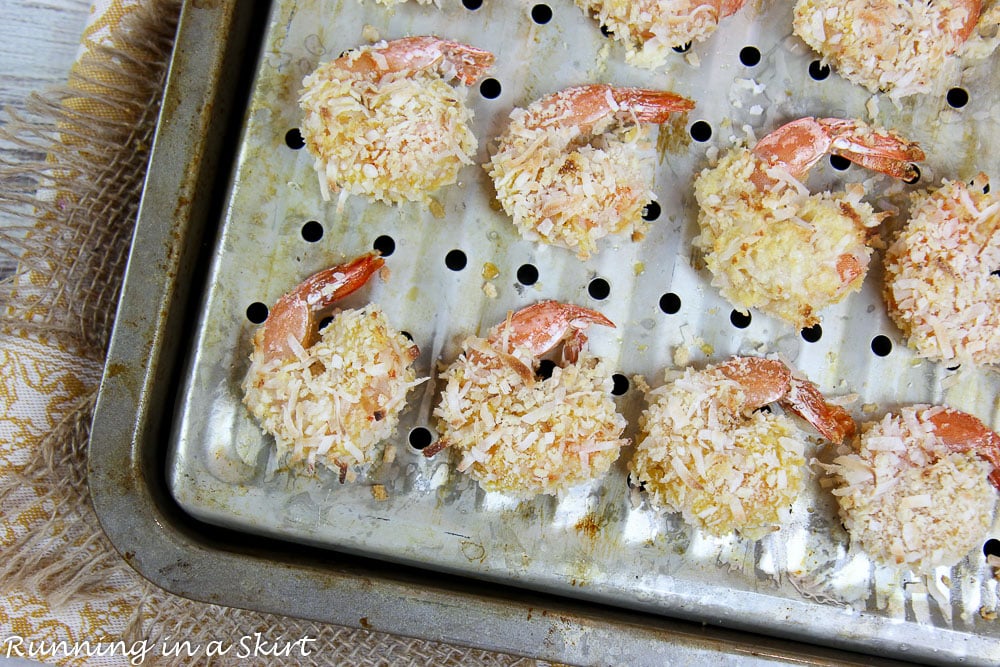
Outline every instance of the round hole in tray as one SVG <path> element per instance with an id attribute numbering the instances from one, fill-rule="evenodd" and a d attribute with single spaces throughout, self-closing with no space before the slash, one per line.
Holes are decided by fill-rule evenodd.
<path id="1" fill-rule="evenodd" d="M 643 219 L 647 221 L 654 221 L 661 215 L 661 207 L 657 201 L 650 201 L 644 208 L 642 214 Z"/>
<path id="2" fill-rule="evenodd" d="M 684 53 L 690 50 L 692 43 L 690 42 L 685 43 L 685 44 L 672 47 L 675 52 L 680 53 Z"/>
<path id="3" fill-rule="evenodd" d="M 307 242 L 314 243 L 322 239 L 324 232 L 323 226 L 318 221 L 310 220 L 303 224 L 301 231 L 302 238 Z"/>
<path id="4" fill-rule="evenodd" d="M 467 258 L 465 253 L 461 250 L 456 249 L 448 252 L 445 258 L 445 263 L 448 268 L 453 271 L 460 271 L 466 267 L 467 263 Z"/>
<path id="5" fill-rule="evenodd" d="M 405 330 L 403 330 L 399 332 L 402 335 L 410 341 L 413 341 L 413 337 L 411 333 Z"/>
<path id="6" fill-rule="evenodd" d="M 623 374 L 619 373 L 612 374 L 613 386 L 611 392 L 613 396 L 623 396 L 629 389 L 630 383 L 627 377 Z"/>
<path id="7" fill-rule="evenodd" d="M 474 11 L 480 8 L 483 4 L 482 0 L 462 0 L 462 3 L 465 8 L 469 10 Z"/>
<path id="8" fill-rule="evenodd" d="M 829 159 L 832 167 L 839 171 L 847 170 L 851 165 L 851 161 L 843 156 L 832 154 Z"/>
<path id="9" fill-rule="evenodd" d="M 637 489 L 641 491 L 645 491 L 645 482 L 641 480 L 637 482 L 632 476 L 631 473 L 627 473 L 626 482 L 628 488 L 633 489 Z"/>
<path id="10" fill-rule="evenodd" d="M 499 81 L 494 78 L 487 78 L 480 83 L 479 89 L 482 96 L 487 99 L 496 99 L 501 93 L 502 87 Z"/>
<path id="11" fill-rule="evenodd" d="M 607 298 L 610 293 L 610 284 L 604 278 L 594 278 L 588 285 L 588 292 L 591 297 L 597 300 L 602 300 Z"/>
<path id="12" fill-rule="evenodd" d="M 547 4 L 541 3 L 533 6 L 531 10 L 531 17 L 534 22 L 541 25 L 546 24 L 551 20 L 553 15 L 550 7 Z"/>
<path id="13" fill-rule="evenodd" d="M 527 286 L 533 285 L 538 281 L 539 277 L 538 269 L 532 264 L 524 264 L 519 267 L 516 274 L 517 279 L 520 284 Z"/>
<path id="14" fill-rule="evenodd" d="M 265 304 L 260 302 L 254 302 L 249 305 L 246 310 L 246 317 L 251 323 L 258 324 L 262 324 L 267 318 L 269 310 Z"/>
<path id="15" fill-rule="evenodd" d="M 871 342 L 871 347 L 872 351 L 876 356 L 883 357 L 887 356 L 891 353 L 893 345 L 890 339 L 884 335 L 876 335 Z"/>
<path id="16" fill-rule="evenodd" d="M 373 243 L 373 249 L 378 252 L 382 257 L 387 257 L 393 254 L 395 250 L 395 241 L 391 236 L 385 235 L 381 235 L 375 239 Z"/>
<path id="17" fill-rule="evenodd" d="M 408 441 L 411 447 L 419 451 L 424 449 L 430 445 L 433 441 L 433 436 L 429 429 L 419 426 L 411 429 L 408 435 Z"/>
<path id="18" fill-rule="evenodd" d="M 542 379 L 547 379 L 551 377 L 556 366 L 555 362 L 549 359 L 544 359 L 539 362 L 539 365 L 536 371 L 536 376 Z"/>
<path id="19" fill-rule="evenodd" d="M 701 142 L 706 142 L 711 138 L 713 133 L 711 125 L 708 122 L 701 120 L 695 122 L 691 125 L 690 132 L 691 137 L 696 141 Z"/>
<path id="20" fill-rule="evenodd" d="M 730 318 L 730 322 L 734 327 L 742 329 L 749 327 L 752 321 L 752 317 L 749 311 L 740 311 L 735 309 L 731 311 Z"/>
<path id="21" fill-rule="evenodd" d="M 1000 557 L 1000 539 L 991 538 L 986 540 L 983 546 L 983 552 L 986 557 L 991 556 Z"/>
<path id="22" fill-rule="evenodd" d="M 670 292 L 671 293 L 666 293 L 661 296 L 658 304 L 661 311 L 666 314 L 676 314 L 681 309 L 681 299 L 677 294 Z"/>
<path id="23" fill-rule="evenodd" d="M 326 328 L 333 320 L 333 316 L 328 316 L 321 319 L 318 325 L 318 330 L 322 330 Z"/>
<path id="24" fill-rule="evenodd" d="M 758 65 L 761 59 L 761 54 L 759 48 L 752 46 L 747 46 L 742 48 L 739 54 L 739 60 L 744 66 L 751 67 Z"/>
<path id="25" fill-rule="evenodd" d="M 965 89 L 958 87 L 949 89 L 946 95 L 946 100 L 949 105 L 954 108 L 963 108 L 969 101 L 969 94 Z"/>
<path id="26" fill-rule="evenodd" d="M 803 339 L 808 342 L 814 343 L 820 340 L 822 336 L 822 328 L 820 324 L 816 324 L 810 327 L 803 328 L 800 333 Z"/>
<path id="27" fill-rule="evenodd" d="M 811 78 L 817 81 L 822 81 L 829 77 L 831 71 L 830 67 L 819 60 L 814 60 L 809 64 L 808 71 Z"/>
<path id="28" fill-rule="evenodd" d="M 286 145 L 293 150 L 299 150 L 305 146 L 305 142 L 298 127 L 287 130 L 284 138 Z"/>
<path id="29" fill-rule="evenodd" d="M 915 172 L 915 176 L 911 179 L 903 179 L 905 183 L 912 185 L 918 183 L 921 177 L 921 172 L 919 168 L 916 164 L 911 164 L 911 166 Z"/>
<path id="30" fill-rule="evenodd" d="M 600 30 L 603 36 L 608 37 L 613 37 L 614 34 L 607 25 L 602 24 L 600 27 Z"/>

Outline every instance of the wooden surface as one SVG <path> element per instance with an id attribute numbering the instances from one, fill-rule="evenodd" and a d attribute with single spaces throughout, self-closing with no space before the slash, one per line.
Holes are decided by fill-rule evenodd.
<path id="1" fill-rule="evenodd" d="M 71 65 L 76 55 L 80 37 L 89 15 L 91 0 L 0 0 L 0 109 L 9 109 L 24 116 L 24 101 L 31 92 L 41 92 L 65 82 Z M 7 163 L 25 155 L 0 137 L 0 161 Z M 0 252 L 0 279 L 13 270 L 15 260 Z M 10 216 L 0 212 L 0 226 L 10 226 L 13 222 Z M 5 124 L 10 116 L 4 110 L 0 115 L 0 125 Z"/>

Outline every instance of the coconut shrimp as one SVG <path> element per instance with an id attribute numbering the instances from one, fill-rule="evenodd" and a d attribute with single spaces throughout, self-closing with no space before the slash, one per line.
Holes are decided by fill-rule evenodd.
<path id="1" fill-rule="evenodd" d="M 385 261 L 371 253 L 347 263 L 318 272 L 281 297 L 270 311 L 267 320 L 253 335 L 250 369 L 243 383 L 244 403 L 266 432 L 274 436 L 278 461 L 286 461 L 289 468 L 313 471 L 317 462 L 340 473 L 341 481 L 354 475 L 352 466 L 372 463 L 381 443 L 393 434 L 410 388 L 420 383 L 411 365 L 419 353 L 417 346 L 390 326 L 380 308 L 374 305 L 336 312 L 336 302 L 362 287 Z M 322 319 L 334 315 L 321 331 Z"/>
<path id="2" fill-rule="evenodd" d="M 626 45 L 626 60 L 635 65 L 650 68 L 654 68 L 665 64 L 673 48 L 695 42 L 703 41 L 713 34 L 721 20 L 739 11 L 745 0 L 576 0 L 576 4 L 587 13 L 597 19 L 603 27 Z"/>
<path id="3" fill-rule="evenodd" d="M 525 498 L 541 494 L 555 495 L 605 474 L 627 441 L 620 437 L 626 425 L 611 395 L 612 373 L 604 362 L 584 350 L 586 328 L 593 324 L 614 328 L 614 324 L 595 310 L 546 300 L 520 310 L 492 329 L 487 338 L 471 337 L 463 342 L 461 355 L 441 376 L 446 384 L 434 413 L 441 438 L 424 452 L 431 456 L 448 446 L 461 456 L 457 468 L 473 477 L 484 490 L 502 492 Z M 535 375 L 542 355 L 561 345 L 560 361 L 547 379 Z"/>
<path id="4" fill-rule="evenodd" d="M 989 180 L 981 173 L 973 182 L 973 189 L 959 181 L 945 181 L 939 189 L 917 195 L 910 221 L 885 253 L 885 295 L 890 316 L 907 337 L 909 346 L 921 356 L 938 361 L 980 364 L 1000 364 L 1000 197 L 982 193 Z"/>
<path id="5" fill-rule="evenodd" d="M 926 574 L 938 566 L 953 566 L 984 540 L 992 523 L 1000 479 L 1000 437 L 974 416 L 947 407 L 920 405 L 903 407 L 897 414 L 887 414 L 882 420 L 864 425 L 850 453 L 843 454 L 824 467 L 832 474 L 836 485 L 832 491 L 839 504 L 839 514 L 853 542 L 877 562 Z"/>
<path id="6" fill-rule="evenodd" d="M 884 92 L 894 99 L 930 92 L 957 73 L 957 66 L 982 18 L 995 29 L 1000 11 L 994 11 L 991 18 L 982 17 L 983 0 L 937 0 L 933 2 L 906 0 L 798 0 L 794 10 L 793 31 L 847 79 L 875 93 Z M 996 46 L 995 39 L 993 45 L 977 58 L 988 54 Z"/>
<path id="7" fill-rule="evenodd" d="M 827 153 L 839 155 L 867 168 L 904 180 L 914 180 L 918 173 L 912 163 L 925 157 L 919 147 L 893 132 L 875 128 L 856 120 L 803 118 L 786 124 L 760 140 L 752 150 L 740 146 L 727 153 L 714 168 L 705 169 L 695 180 L 695 194 L 699 207 L 700 234 L 694 244 L 704 252 L 706 266 L 713 275 L 712 284 L 732 303 L 742 309 L 756 308 L 781 318 L 800 328 L 819 323 L 819 311 L 861 288 L 870 260 L 869 236 L 885 217 L 861 199 L 866 194 L 862 184 L 849 184 L 844 192 L 810 194 L 800 179 L 805 179 L 810 169 Z"/>
<path id="8" fill-rule="evenodd" d="M 456 182 L 460 168 L 471 163 L 478 144 L 470 126 L 473 112 L 466 105 L 466 89 L 448 84 L 453 78 L 468 86 L 478 80 L 493 63 L 494 55 L 475 47 L 430 36 L 405 38 L 358 48 L 320 66 L 305 78 L 299 104 L 304 114 L 302 135 L 314 161 L 324 200 L 339 191 L 341 204 L 348 193 L 383 202 L 426 201 L 439 188 Z"/>
<path id="9" fill-rule="evenodd" d="M 598 240 L 610 234 L 630 233 L 634 240 L 641 239 L 648 226 L 641 214 L 653 196 L 651 189 L 656 164 L 646 128 L 639 124 L 663 124 L 671 114 L 693 109 L 692 101 L 669 92 L 596 84 L 566 89 L 538 100 L 524 109 L 515 109 L 487 168 L 495 184 L 498 201 L 525 238 L 574 250 L 584 260 L 596 251 Z"/>
<path id="10" fill-rule="evenodd" d="M 686 522 L 715 536 L 725 536 L 735 530 L 748 539 L 757 539 L 779 529 L 787 512 L 802 490 L 806 436 L 786 414 L 758 409 L 775 401 L 813 426 L 824 437 L 837 443 L 854 434 L 855 424 L 845 409 L 827 402 L 814 383 L 794 377 L 788 366 L 777 360 L 751 357 L 736 357 L 699 371 L 689 368 L 673 380 L 668 372 L 666 384 L 647 393 L 648 407 L 641 416 L 638 444 L 630 466 L 632 481 L 644 490 L 653 507 L 681 513 Z"/>

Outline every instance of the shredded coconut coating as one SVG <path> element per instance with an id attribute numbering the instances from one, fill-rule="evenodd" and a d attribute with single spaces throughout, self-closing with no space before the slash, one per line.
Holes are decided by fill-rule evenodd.
<path id="1" fill-rule="evenodd" d="M 855 452 L 838 457 L 827 468 L 834 476 L 837 485 L 833 492 L 839 504 L 839 514 L 853 541 L 877 562 L 928 574 L 936 567 L 954 565 L 983 542 L 991 525 L 997 493 L 987 479 L 992 467 L 973 453 L 954 453 L 936 437 L 932 424 L 917 418 L 928 406 L 904 407 L 899 414 L 887 414 L 881 421 L 865 424 L 855 444 Z"/>
<path id="2" fill-rule="evenodd" d="M 526 348 L 518 348 L 512 356 L 496 349 L 485 339 L 472 337 L 463 342 L 463 354 L 441 375 L 446 384 L 434 413 L 441 439 L 461 457 L 457 467 L 477 480 L 483 489 L 527 498 L 540 494 L 558 495 L 573 487 L 604 475 L 619 455 L 620 448 L 629 442 L 621 437 L 626 421 L 617 411 L 611 392 L 613 386 L 612 373 L 601 360 L 583 351 L 576 364 L 554 368 L 550 378 L 537 379 L 531 369 L 534 361 Z"/>
<path id="3" fill-rule="evenodd" d="M 958 34 L 966 15 L 966 9 L 952 0 L 936 0 L 932 3 L 904 0 L 799 0 L 794 8 L 793 31 L 847 79 L 866 88 L 874 93 L 883 92 L 896 99 L 920 93 L 932 92 L 939 81 L 949 75 L 948 68 L 956 68 L 965 44 Z"/>
<path id="4" fill-rule="evenodd" d="M 941 188 L 916 200 L 910 222 L 888 249 L 885 258 L 886 281 L 885 294 L 890 316 L 907 337 L 909 346 L 921 356 L 938 361 L 980 364 L 1000 364 L 1000 275 L 992 273 L 1000 270 L 1000 198 L 969 190 L 963 183 L 945 181 Z"/>
<path id="5" fill-rule="evenodd" d="M 626 48 L 626 61 L 633 65 L 651 69 L 664 65 L 670 56 L 674 47 L 705 40 L 716 30 L 719 21 L 717 10 L 709 4 L 688 0 L 576 0 L 576 4 L 610 31 L 616 40 L 622 42 Z"/>
<path id="6" fill-rule="evenodd" d="M 630 468 L 634 482 L 641 484 L 652 504 L 671 512 L 680 512 L 687 523 L 716 536 L 725 536 L 735 531 L 750 539 L 757 539 L 780 528 L 803 486 L 805 437 L 785 415 L 745 408 L 745 394 L 741 385 L 711 368 L 699 372 L 688 368 L 681 376 L 659 388 L 647 393 L 648 407 L 640 418 L 640 437 Z"/>
<path id="7" fill-rule="evenodd" d="M 781 318 L 800 328 L 818 324 L 820 311 L 860 289 L 872 252 L 866 243 L 868 228 L 878 225 L 881 218 L 868 203 L 861 201 L 864 191 L 861 185 L 848 186 L 847 192 L 810 194 L 803 184 L 779 167 L 768 168 L 767 174 L 779 182 L 770 190 L 761 194 L 749 179 L 757 160 L 748 148 L 736 148 L 721 159 L 716 167 L 703 170 L 695 181 L 695 196 L 700 208 L 699 215 L 700 232 L 693 243 L 704 252 L 706 266 L 712 274 L 712 284 L 734 305 L 742 309 L 756 308 Z M 850 256 L 866 270 L 845 283 L 837 267 L 843 256 Z"/>
<path id="8" fill-rule="evenodd" d="M 511 114 L 510 123 L 487 167 L 495 185 L 498 200 L 524 238 L 574 250 L 581 259 L 589 258 L 597 249 L 597 241 L 611 234 L 630 234 L 633 240 L 640 240 L 649 226 L 642 217 L 643 208 L 656 196 L 652 192 L 655 163 L 649 128 L 635 125 L 623 126 L 612 117 L 600 122 L 589 135 L 584 135 L 572 120 L 572 110 L 566 104 L 541 112 L 537 101 L 526 109 L 515 109 Z M 541 115 L 545 122 L 537 123 Z"/>
<path id="9" fill-rule="evenodd" d="M 361 309 L 341 311 L 320 333 L 320 340 L 306 350 L 295 344 L 295 358 L 265 360 L 260 343 L 264 327 L 256 331 L 250 369 L 243 384 L 245 404 L 267 433 L 274 435 L 277 457 L 291 468 L 304 468 L 311 472 L 317 462 L 336 471 L 374 461 L 382 443 L 394 433 L 409 389 L 425 379 L 417 380 L 412 365 L 415 349 L 412 342 L 390 327 L 381 310 L 374 304 Z"/>
<path id="10" fill-rule="evenodd" d="M 331 193 L 353 194 L 388 203 L 407 201 L 429 202 L 430 195 L 441 187 L 455 183 L 462 167 L 472 163 L 478 144 L 471 128 L 473 112 L 466 104 L 467 89 L 450 85 L 437 72 L 426 71 L 386 73 L 378 81 L 347 71 L 332 61 L 321 65 L 304 79 L 299 103 L 304 113 L 301 131 L 308 149 L 315 158 L 314 164 L 324 199 L 329 200 Z M 371 47 L 364 47 L 357 52 L 371 51 Z"/>

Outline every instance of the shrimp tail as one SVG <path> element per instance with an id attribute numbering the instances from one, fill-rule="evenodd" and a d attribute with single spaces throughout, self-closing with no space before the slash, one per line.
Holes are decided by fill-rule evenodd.
<path id="1" fill-rule="evenodd" d="M 889 131 L 877 130 L 857 121 L 833 118 L 825 118 L 817 121 L 825 130 L 831 141 L 830 151 L 868 169 L 880 172 L 905 181 L 915 180 L 919 173 L 913 163 L 925 159 L 925 154 L 916 143 L 908 141 L 896 133 Z"/>
<path id="2" fill-rule="evenodd" d="M 484 76 L 495 60 L 494 54 L 489 51 L 458 42 L 447 41 L 442 43 L 445 54 L 445 59 L 456 68 L 456 77 L 464 84 L 470 86 Z"/>
<path id="3" fill-rule="evenodd" d="M 659 124 L 665 123 L 673 113 L 690 111 L 695 108 L 695 103 L 689 99 L 669 91 L 654 90 L 639 88 L 611 88 L 611 93 L 615 101 L 621 109 L 633 115 L 638 121 Z"/>
<path id="4" fill-rule="evenodd" d="M 792 378 L 789 394 L 781 401 L 782 405 L 812 425 L 824 438 L 838 445 L 848 438 L 852 437 L 856 431 L 856 423 L 845 408 L 827 402 L 815 384 L 810 381 Z"/>
<path id="5" fill-rule="evenodd" d="M 1000 490 L 1000 435 L 990 429 L 981 421 L 973 415 L 949 408 L 933 412 L 928 411 L 922 414 L 934 425 L 935 435 L 954 452 L 972 452 L 993 466 L 989 478 L 994 487 Z"/>
<path id="6" fill-rule="evenodd" d="M 263 329 L 263 349 L 267 359 L 284 358 L 292 354 L 287 338 L 292 337 L 307 349 L 318 340 L 318 325 L 321 318 L 327 314 L 335 302 L 349 295 L 365 284 L 372 275 L 384 265 L 384 260 L 375 253 L 369 253 L 347 263 L 322 270 L 309 277 L 289 292 L 280 297 L 271 309 Z"/>
<path id="7" fill-rule="evenodd" d="M 831 152 L 864 167 L 906 181 L 914 181 L 920 173 L 912 163 L 924 160 L 925 154 L 916 143 L 904 139 L 894 132 L 875 129 L 859 121 L 834 118 L 819 119 L 806 117 L 788 123 L 762 138 L 752 151 L 765 165 L 780 164 L 796 178 L 802 179 L 823 156 Z M 761 190 L 768 184 L 769 178 L 759 169 L 750 177 Z"/>
<path id="8" fill-rule="evenodd" d="M 492 53 L 469 45 L 432 36 L 414 36 L 381 43 L 365 51 L 346 54 L 337 61 L 338 66 L 354 73 L 378 78 L 386 74 L 398 72 L 410 72 L 438 68 L 446 75 L 457 78 L 467 85 L 475 83 L 493 63 L 495 58 Z"/>
<path id="9" fill-rule="evenodd" d="M 615 328 L 614 323 L 599 312 L 584 307 L 547 300 L 526 307 L 509 316 L 502 324 L 495 328 L 490 337 L 491 342 L 498 342 L 506 339 L 508 348 L 512 350 L 517 347 L 527 346 L 533 355 L 537 357 L 556 347 L 560 342 L 568 341 L 563 351 L 564 361 L 571 363 L 575 361 L 586 340 L 583 330 L 592 324 Z"/>
<path id="10" fill-rule="evenodd" d="M 694 102 L 669 91 L 624 87 L 616 87 L 606 84 L 591 84 L 564 89 L 543 99 L 525 120 L 527 128 L 555 126 L 574 126 L 584 133 L 592 131 L 599 123 L 617 118 L 624 121 L 664 123 L 673 112 L 687 111 L 694 108 Z"/>
<path id="11" fill-rule="evenodd" d="M 785 364 L 777 360 L 754 357 L 733 357 L 715 368 L 726 376 L 740 385 L 744 392 L 746 407 L 751 411 L 778 401 L 788 393 L 792 374 Z"/>
<path id="12" fill-rule="evenodd" d="M 837 444 L 854 434 L 856 426 L 854 421 L 843 407 L 828 403 L 813 382 L 794 377 L 788 367 L 779 360 L 753 357 L 734 357 L 716 368 L 729 378 L 740 384 L 743 389 L 747 408 L 753 410 L 776 401 L 812 425 L 823 437 Z"/>

